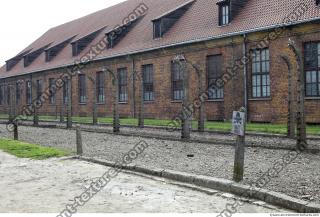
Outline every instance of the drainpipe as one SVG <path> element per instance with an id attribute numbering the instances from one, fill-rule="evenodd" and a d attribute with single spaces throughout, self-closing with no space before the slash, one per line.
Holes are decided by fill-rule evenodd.
<path id="1" fill-rule="evenodd" d="M 246 116 L 247 121 L 248 119 L 248 97 L 247 82 L 248 84 L 247 79 L 247 62 L 246 63 L 245 61 L 243 70 L 244 80 L 244 107 L 246 108 L 245 110 Z M 245 33 L 243 36 L 243 59 L 245 59 L 247 61 L 247 52 L 246 54 L 247 46 L 246 42 L 247 40 L 247 36 Z"/>

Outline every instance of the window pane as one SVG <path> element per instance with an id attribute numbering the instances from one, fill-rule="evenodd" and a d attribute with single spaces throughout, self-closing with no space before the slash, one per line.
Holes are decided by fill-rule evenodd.
<path id="1" fill-rule="evenodd" d="M 268 61 L 270 60 L 269 49 L 265 49 L 264 52 L 265 50 L 265 60 Z"/>
<path id="2" fill-rule="evenodd" d="M 260 73 L 261 71 L 261 64 L 262 63 L 258 62 L 254 64 L 256 64 L 256 73 Z"/>
<path id="3" fill-rule="evenodd" d="M 308 71 L 306 73 L 306 81 L 307 83 L 311 83 L 311 73 L 312 72 Z"/>
<path id="4" fill-rule="evenodd" d="M 257 85 L 257 76 L 253 76 L 252 79 L 252 86 L 256 87 Z"/>
<path id="5" fill-rule="evenodd" d="M 262 72 L 268 72 L 267 69 L 267 62 L 262 62 Z"/>
<path id="6" fill-rule="evenodd" d="M 172 94 L 173 100 L 182 100 L 183 98 L 183 80 L 182 73 L 183 73 L 179 63 L 172 62 L 172 82 Z"/>
<path id="7" fill-rule="evenodd" d="M 102 103 L 105 102 L 105 86 L 104 73 L 102 72 L 97 72 L 96 77 L 96 93 L 97 101 L 98 103 Z"/>
<path id="8" fill-rule="evenodd" d="M 310 95 L 314 96 L 317 96 L 318 93 L 317 88 L 317 84 L 313 84 L 311 85 L 312 87 L 312 94 Z"/>
<path id="9" fill-rule="evenodd" d="M 306 84 L 306 94 L 307 96 L 311 96 L 312 94 L 311 88 L 311 84 Z"/>
<path id="10" fill-rule="evenodd" d="M 311 78 L 312 77 L 311 81 L 312 83 L 316 83 L 317 81 L 317 73 L 318 72 L 314 71 L 313 70 L 312 74 Z"/>
<path id="11" fill-rule="evenodd" d="M 121 68 L 123 69 L 118 69 L 119 86 L 119 101 L 122 102 L 127 102 L 128 98 L 127 91 L 127 68 Z"/>
<path id="12" fill-rule="evenodd" d="M 314 68 L 318 67 L 318 44 L 316 43 L 309 43 L 305 44 L 305 51 L 304 55 L 305 61 L 305 65 L 306 69 L 316 69 Z"/>
<path id="13" fill-rule="evenodd" d="M 267 96 L 267 86 L 263 86 L 262 89 L 262 96 L 265 96 L 263 97 Z"/>
<path id="14" fill-rule="evenodd" d="M 224 94 L 223 95 L 224 88 L 223 86 L 218 88 L 214 85 L 218 78 L 219 80 L 223 75 L 223 56 L 221 55 L 212 55 L 214 56 L 209 56 L 207 57 L 208 71 L 208 87 L 211 86 L 211 95 L 209 92 L 209 99 L 222 99 Z"/>
<path id="15" fill-rule="evenodd" d="M 144 100 L 146 101 L 150 101 L 154 100 L 153 95 L 153 65 L 145 65 L 143 66 L 142 67 L 143 76 Z"/>
<path id="16" fill-rule="evenodd" d="M 261 86 L 261 76 L 257 76 L 256 80 L 257 78 L 257 86 Z"/>
<path id="17" fill-rule="evenodd" d="M 254 50 L 252 51 L 253 55 L 252 82 L 252 90 L 253 88 L 252 96 L 255 97 L 266 97 L 270 96 L 270 77 L 269 73 L 270 69 L 269 54 L 269 49 L 264 49 L 260 50 Z M 254 75 L 254 74 L 258 74 L 259 75 Z"/>
<path id="18" fill-rule="evenodd" d="M 253 97 L 257 97 L 257 87 L 255 86 L 253 86 Z"/>

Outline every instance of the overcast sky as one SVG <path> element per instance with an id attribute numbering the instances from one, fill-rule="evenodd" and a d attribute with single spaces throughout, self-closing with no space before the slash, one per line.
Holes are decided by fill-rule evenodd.
<path id="1" fill-rule="evenodd" d="M 44 33 L 51 28 L 64 23 L 116 4 L 125 1 L 123 0 L 86 0 L 88 1 L 80 0 L 59 0 L 51 1 L 43 0 L 45 1 L 35 0 L 5 0 L 1 2 L 0 19 L 0 65 L 4 65 L 5 61 L 13 57 L 34 41 Z"/>

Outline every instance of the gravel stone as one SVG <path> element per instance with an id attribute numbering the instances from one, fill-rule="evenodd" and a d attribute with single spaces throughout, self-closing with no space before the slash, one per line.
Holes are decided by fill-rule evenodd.
<path id="1" fill-rule="evenodd" d="M 143 138 L 136 136 L 131 136 L 113 135 L 105 133 L 100 133 L 82 132 L 83 146 L 84 156 L 91 157 L 112 161 L 120 160 L 123 155 L 128 152 L 137 144 L 142 140 L 149 144 L 149 148 L 142 153 L 133 163 L 138 166 L 145 167 L 152 167 L 191 173 L 195 175 L 202 175 L 232 180 L 234 153 L 234 148 L 229 145 L 223 145 L 218 142 L 221 140 L 230 140 L 230 136 L 226 135 L 218 134 L 213 135 L 208 133 L 193 133 L 193 137 L 202 137 L 212 141 L 212 144 L 195 142 L 187 142 L 168 140 L 164 140 L 153 138 Z M 297 158 L 277 175 L 263 188 L 269 190 L 286 194 L 290 196 L 310 202 L 320 203 L 320 154 L 301 153 Z M 255 182 L 286 155 L 291 151 L 280 149 L 268 149 L 259 147 L 247 147 L 245 155 L 245 171 L 243 184 L 249 185 Z M 28 127 L 20 126 L 19 131 L 20 140 L 52 147 L 56 147 L 70 150 L 75 152 L 76 143 L 75 130 L 53 129 Z M 295 141 L 290 139 L 253 136 L 248 136 L 247 140 L 252 142 L 259 146 L 259 142 L 268 143 L 274 146 L 278 145 L 282 147 L 295 147 Z M 179 134 L 159 130 L 149 129 L 121 128 L 122 132 L 131 132 L 142 135 L 149 134 L 167 135 L 179 137 Z M 0 137 L 12 138 L 12 134 L 7 131 L 5 125 L 0 125 Z M 309 143 L 315 146 L 319 146 L 319 141 L 314 140 Z M 112 129 L 109 127 L 103 127 L 101 126 L 96 128 L 107 130 Z M 186 157 L 194 154 L 193 158 Z"/>

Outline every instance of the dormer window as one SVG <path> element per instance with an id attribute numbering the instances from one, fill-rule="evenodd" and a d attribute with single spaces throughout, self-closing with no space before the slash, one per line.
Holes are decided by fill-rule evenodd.
<path id="1" fill-rule="evenodd" d="M 153 26 L 154 38 L 160 38 L 162 37 L 161 22 L 162 24 L 161 20 L 156 20 L 158 21 L 154 21 Z"/>
<path id="2" fill-rule="evenodd" d="M 228 1 L 218 2 L 219 8 L 219 25 L 221 26 L 228 25 L 230 22 L 231 21 L 230 16 L 230 2 Z"/>
<path id="3" fill-rule="evenodd" d="M 320 0 L 316 0 L 316 5 L 320 5 Z"/>
<path id="4" fill-rule="evenodd" d="M 24 57 L 24 67 L 27 67 L 32 64 L 32 62 L 40 56 L 45 50 L 47 48 L 51 45 L 49 44 L 37 50 L 27 54 Z"/>
<path id="5" fill-rule="evenodd" d="M 72 47 L 72 55 L 75 56 L 79 55 L 94 39 L 98 36 L 105 27 L 102 28 L 84 37 L 79 39 L 76 41 L 71 43 Z"/>
<path id="6" fill-rule="evenodd" d="M 169 31 L 172 26 L 185 14 L 192 5 L 194 2 L 194 0 L 191 0 L 179 6 L 152 20 L 153 24 L 153 35 L 154 39 L 160 38 L 163 37 L 164 34 Z"/>
<path id="7" fill-rule="evenodd" d="M 126 23 L 125 25 L 119 26 L 115 29 L 114 29 L 107 33 L 106 34 L 107 42 L 108 40 L 107 47 L 109 49 L 114 48 L 131 30 L 131 29 L 135 27 L 139 20 L 140 21 L 143 16 L 141 16 L 137 18 Z"/>
<path id="8" fill-rule="evenodd" d="M 24 56 L 28 54 L 31 50 L 29 50 L 27 51 L 22 53 L 9 60 L 6 61 L 6 70 L 9 71 L 16 65 L 20 62 L 20 60 L 24 58 Z"/>
<path id="9" fill-rule="evenodd" d="M 45 60 L 46 62 L 50 62 L 53 59 L 68 45 L 72 40 L 75 36 L 61 43 L 51 47 L 45 50 Z"/>

